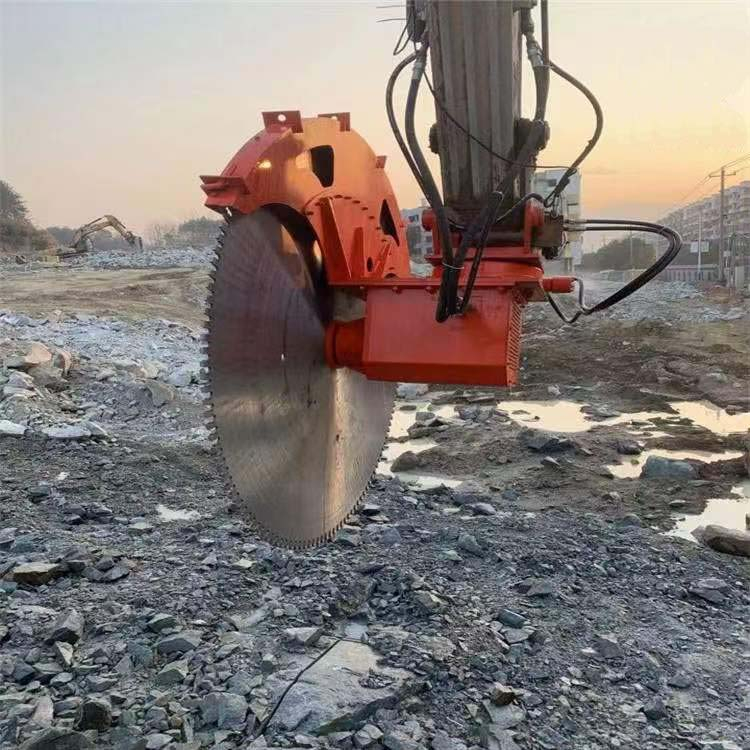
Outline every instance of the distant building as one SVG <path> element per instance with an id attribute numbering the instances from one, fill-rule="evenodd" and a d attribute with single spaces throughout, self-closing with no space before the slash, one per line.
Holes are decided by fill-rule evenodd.
<path id="1" fill-rule="evenodd" d="M 582 185 L 580 172 L 575 172 L 560 197 L 560 209 L 566 219 L 577 220 L 581 218 Z M 556 186 L 566 170 L 561 168 L 540 171 L 536 171 L 532 177 L 532 191 L 545 196 Z M 559 257 L 563 259 L 567 270 L 580 263 L 583 253 L 583 246 L 582 233 L 568 233 L 568 240 Z"/>
<path id="2" fill-rule="evenodd" d="M 673 211 L 659 219 L 658 223 L 666 225 L 679 233 L 683 241 L 683 249 L 678 257 L 664 273 L 664 278 L 691 281 L 720 281 L 727 279 L 736 286 L 743 286 L 750 277 L 750 186 L 750 179 L 725 189 L 724 242 L 724 256 L 719 264 L 720 214 L 720 196 L 719 192 L 696 201 Z M 660 251 L 666 246 L 666 242 L 651 235 L 648 240 L 654 243 Z"/>
<path id="3" fill-rule="evenodd" d="M 685 242 L 694 242 L 719 239 L 720 215 L 720 197 L 719 192 L 678 209 L 659 219 L 658 223 L 667 225 L 677 231 Z M 750 235 L 750 179 L 733 186 L 725 189 L 725 225 L 724 234 L 727 241 L 733 235 Z"/>
<path id="4" fill-rule="evenodd" d="M 422 214 L 427 207 L 425 202 L 421 207 L 400 210 L 401 217 L 405 225 L 405 229 L 409 248 L 410 257 L 417 262 L 424 262 L 425 255 L 430 254 L 433 248 L 431 232 L 424 229 L 422 225 Z"/>

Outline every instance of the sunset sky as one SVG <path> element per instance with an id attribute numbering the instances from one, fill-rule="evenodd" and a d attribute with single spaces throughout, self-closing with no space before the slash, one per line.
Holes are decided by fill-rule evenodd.
<path id="1" fill-rule="evenodd" d="M 204 214 L 198 174 L 219 172 L 237 148 L 260 128 L 260 111 L 267 109 L 299 109 L 305 114 L 350 110 L 353 124 L 377 151 L 389 155 L 388 170 L 403 208 L 419 204 L 418 191 L 389 132 L 383 102 L 384 85 L 394 62 L 391 52 L 401 23 L 376 21 L 404 15 L 401 8 L 378 8 L 398 1 L 362 2 L 89 2 L 0 2 L 0 110 L 0 175 L 24 196 L 38 224 L 77 226 L 103 213 L 116 213 L 130 228 L 143 233 L 153 221 L 177 221 Z M 677 202 L 710 171 L 750 150 L 750 5 L 746 2 L 600 0 L 596 2 L 551 1 L 551 56 L 595 91 L 605 112 L 603 140 L 583 167 L 583 215 L 654 219 Z M 548 114 L 553 139 L 540 160 L 553 164 L 569 162 L 590 136 L 594 118 L 586 101 L 560 79 L 553 79 Z M 423 134 L 434 120 L 434 108 L 425 91 L 419 112 Z M 690 195 L 689 200 L 719 187 L 715 179 Z M 532 90 L 526 86 L 527 110 L 532 108 Z M 750 169 L 731 180 L 750 178 Z"/>

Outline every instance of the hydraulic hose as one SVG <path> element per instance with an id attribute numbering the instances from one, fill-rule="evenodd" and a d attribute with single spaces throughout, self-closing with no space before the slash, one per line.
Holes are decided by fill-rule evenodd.
<path id="1" fill-rule="evenodd" d="M 669 265 L 679 253 L 682 246 L 682 240 L 677 232 L 668 227 L 650 222 L 631 220 L 603 219 L 590 219 L 575 223 L 575 228 L 582 231 L 607 231 L 632 229 L 665 237 L 669 243 L 667 251 L 654 262 L 649 268 L 608 297 L 591 307 L 586 306 L 583 300 L 583 281 L 576 279 L 579 286 L 578 304 L 579 308 L 570 318 L 565 315 L 549 293 L 547 299 L 559 317 L 566 323 L 574 323 L 583 315 L 588 315 L 605 310 L 626 298 L 650 281 Z"/>
<path id="2" fill-rule="evenodd" d="M 422 176 L 424 192 L 427 199 L 435 214 L 438 225 L 439 236 L 443 258 L 443 262 L 449 265 L 453 264 L 453 253 L 451 243 L 450 228 L 442 198 L 420 146 L 415 132 L 415 111 L 418 92 L 421 81 L 426 65 L 426 57 L 429 45 L 425 40 L 416 54 L 413 71 L 406 102 L 405 121 L 405 136 L 418 173 Z"/>
<path id="3" fill-rule="evenodd" d="M 570 181 L 570 177 L 574 174 L 578 167 L 593 149 L 598 141 L 603 129 L 603 114 L 600 104 L 594 95 L 584 84 L 550 60 L 548 60 L 549 68 L 584 94 L 594 109 L 596 120 L 594 134 L 580 154 L 568 168 L 544 202 L 544 206 L 551 206 L 557 196 L 561 194 Z"/>
<path id="4" fill-rule="evenodd" d="M 417 58 L 418 52 L 413 52 L 399 62 L 392 72 L 387 83 L 385 101 L 388 120 L 396 141 L 422 192 L 425 193 L 423 178 L 414 161 L 407 145 L 403 138 L 395 113 L 393 103 L 393 93 L 396 82 L 402 71 Z"/>

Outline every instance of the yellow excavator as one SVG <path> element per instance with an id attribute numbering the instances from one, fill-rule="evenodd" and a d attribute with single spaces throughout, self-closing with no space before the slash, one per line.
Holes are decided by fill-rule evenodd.
<path id="1" fill-rule="evenodd" d="M 94 233 L 111 228 L 118 232 L 130 246 L 142 250 L 143 246 L 142 239 L 127 229 L 123 223 L 113 215 L 105 215 L 78 228 L 69 246 L 59 247 L 53 255 L 57 258 L 68 258 L 88 252 L 94 247 L 90 238 Z"/>

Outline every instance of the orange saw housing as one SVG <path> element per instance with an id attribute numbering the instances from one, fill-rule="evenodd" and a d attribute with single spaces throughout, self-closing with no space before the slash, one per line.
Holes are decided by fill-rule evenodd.
<path id="1" fill-rule="evenodd" d="M 425 211 L 422 224 L 433 233 L 432 275 L 425 278 L 411 275 L 405 229 L 385 168 L 386 156 L 377 156 L 360 135 L 351 129 L 349 113 L 328 114 L 303 119 L 298 111 L 264 112 L 264 128 L 239 150 L 219 176 L 201 176 L 207 206 L 227 216 L 250 213 L 261 208 L 283 206 L 305 218 L 318 242 L 329 285 L 365 301 L 364 316 L 354 320 L 333 320 L 326 331 L 326 356 L 331 367 L 350 367 L 375 380 L 507 386 L 518 381 L 522 312 L 527 302 L 545 299 L 545 291 L 571 292 L 573 280 L 567 277 L 544 278 L 540 251 L 534 247 L 534 238 L 546 221 L 542 205 L 532 200 L 526 203 L 522 230 L 485 248 L 468 311 L 439 324 L 434 318 L 442 270 L 440 247 L 431 211 Z M 459 279 L 462 285 L 468 274 L 468 262 Z M 461 235 L 457 233 L 450 238 L 457 247 Z"/>

